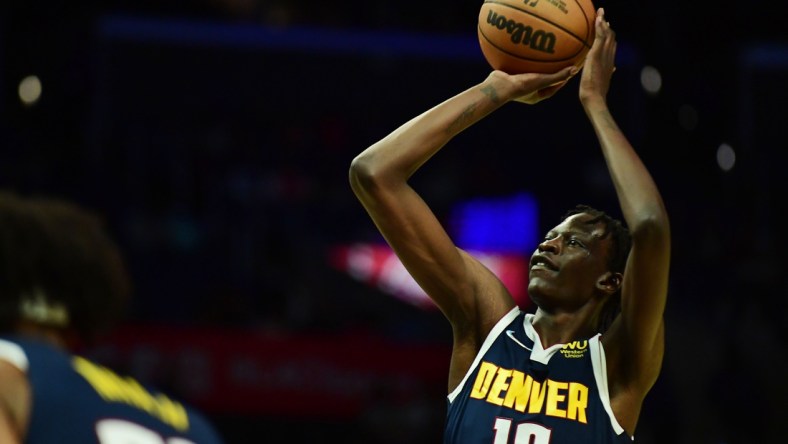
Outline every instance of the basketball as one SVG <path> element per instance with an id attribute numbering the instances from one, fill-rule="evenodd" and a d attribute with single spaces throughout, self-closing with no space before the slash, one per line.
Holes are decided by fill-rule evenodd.
<path id="1" fill-rule="evenodd" d="M 480 11 L 478 21 L 478 36 L 482 52 L 486 60 L 493 68 L 512 74 L 529 72 L 542 73 L 553 73 L 572 65 L 581 66 L 593 42 L 594 33 L 595 8 L 590 0 L 485 0 Z"/>

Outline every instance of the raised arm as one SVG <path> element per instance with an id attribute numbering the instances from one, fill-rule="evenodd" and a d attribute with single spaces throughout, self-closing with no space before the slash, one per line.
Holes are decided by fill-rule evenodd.
<path id="1" fill-rule="evenodd" d="M 606 102 L 606 96 L 613 71 L 616 46 L 615 34 L 605 19 L 604 10 L 599 10 L 596 21 L 596 39 L 588 55 L 581 78 L 580 99 L 600 142 L 603 154 L 613 181 L 624 218 L 632 235 L 633 244 L 625 269 L 621 292 L 621 313 L 603 338 L 608 356 L 611 391 L 619 389 L 634 393 L 642 398 L 654 383 L 660 371 L 664 346 L 663 317 L 668 287 L 668 275 L 670 256 L 670 230 L 668 218 L 661 196 L 650 174 L 610 114 Z"/>
<path id="2" fill-rule="evenodd" d="M 431 210 L 408 183 L 410 176 L 452 138 L 510 100 L 518 100 L 533 103 L 553 94 L 575 72 L 568 68 L 554 75 L 526 74 L 511 76 L 499 71 L 492 72 L 485 81 L 447 100 L 409 121 L 353 159 L 350 171 L 350 180 L 352 188 L 378 228 L 415 280 L 439 307 L 452 324 L 455 337 L 455 346 L 450 373 L 450 384 L 467 369 L 464 358 L 457 364 L 458 342 L 470 354 L 480 336 L 484 337 L 498 319 L 515 305 L 501 282 L 477 261 L 464 252 L 457 249 Z"/>

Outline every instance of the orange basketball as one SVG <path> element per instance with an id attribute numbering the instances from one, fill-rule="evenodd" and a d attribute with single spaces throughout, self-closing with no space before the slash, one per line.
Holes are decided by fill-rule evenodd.
<path id="1" fill-rule="evenodd" d="M 486 59 L 493 68 L 512 74 L 528 72 L 553 73 L 571 65 L 581 66 L 593 42 L 595 30 L 594 26 L 595 10 L 591 0 L 485 0 L 481 8 L 478 21 L 478 35 L 482 51 Z"/>

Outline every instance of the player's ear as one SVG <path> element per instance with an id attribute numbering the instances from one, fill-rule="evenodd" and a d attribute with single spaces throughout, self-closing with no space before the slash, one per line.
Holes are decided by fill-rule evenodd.
<path id="1" fill-rule="evenodd" d="M 596 284 L 597 289 L 603 292 L 608 295 L 613 294 L 619 290 L 621 286 L 623 279 L 622 273 L 609 271 L 600 276 Z"/>

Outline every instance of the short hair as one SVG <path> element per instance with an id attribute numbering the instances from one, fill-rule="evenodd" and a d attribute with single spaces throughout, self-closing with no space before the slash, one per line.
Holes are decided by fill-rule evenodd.
<path id="1" fill-rule="evenodd" d="M 590 225 L 603 224 L 605 228 L 603 237 L 610 236 L 612 244 L 608 258 L 608 267 L 615 272 L 623 273 L 632 244 L 632 239 L 628 229 L 621 221 L 612 217 L 603 211 L 587 205 L 580 204 L 571 209 L 563 216 L 562 221 L 576 214 L 589 214 L 592 218 L 584 223 Z M 610 297 L 604 307 L 597 327 L 599 332 L 605 332 L 610 326 L 620 310 L 621 298 L 621 288 Z"/>
<path id="2" fill-rule="evenodd" d="M 118 248 L 108 235 L 101 220 L 94 214 L 74 204 L 55 199 L 37 198 L 24 198 L 9 192 L 0 192 L 0 332 L 13 333 L 17 322 L 25 319 L 44 325 L 72 329 L 84 341 L 89 342 L 108 329 L 117 320 L 130 295 L 131 285 Z"/>

